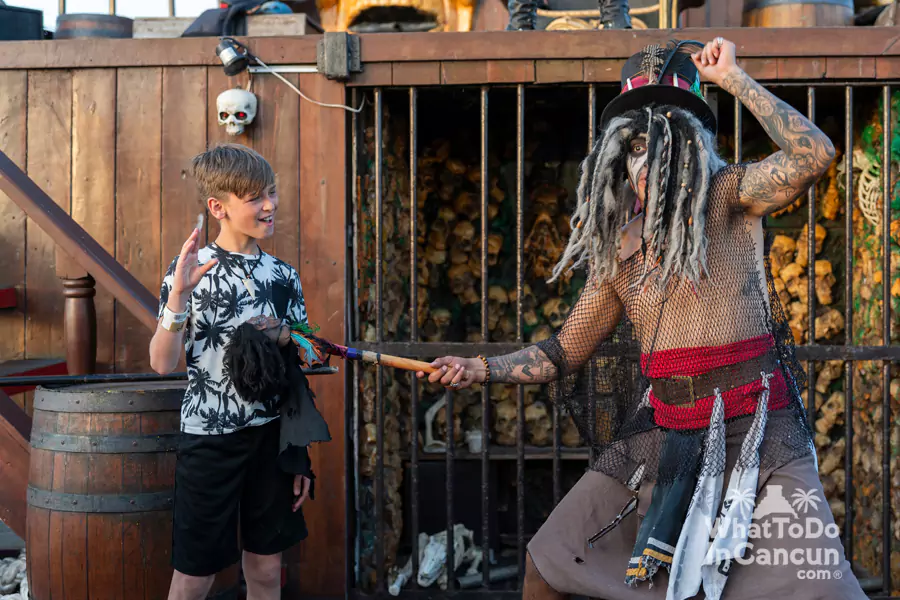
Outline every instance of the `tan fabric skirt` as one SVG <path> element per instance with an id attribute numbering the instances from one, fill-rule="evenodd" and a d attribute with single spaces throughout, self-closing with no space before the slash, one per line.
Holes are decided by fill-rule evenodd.
<path id="1" fill-rule="evenodd" d="M 845 558 L 839 534 L 819 480 L 814 456 L 810 454 L 773 471 L 760 473 L 753 523 L 748 530 L 748 550 L 742 559 L 732 566 L 722 600 L 742 600 L 766 598 L 865 600 L 865 595 Z M 626 568 L 634 546 L 641 519 L 646 513 L 652 493 L 652 484 L 644 483 L 639 492 L 638 509 L 623 519 L 618 526 L 588 549 L 587 539 L 609 524 L 631 497 L 629 490 L 618 481 L 600 472 L 588 471 L 563 499 L 528 545 L 528 551 L 537 570 L 546 583 L 557 591 L 607 600 L 633 599 L 648 600 L 666 598 L 669 574 L 662 568 L 649 586 L 647 581 L 631 588 L 624 583 Z M 725 476 L 725 487 L 735 457 L 729 456 L 729 470 Z M 701 589 L 696 598 L 706 598 Z"/>

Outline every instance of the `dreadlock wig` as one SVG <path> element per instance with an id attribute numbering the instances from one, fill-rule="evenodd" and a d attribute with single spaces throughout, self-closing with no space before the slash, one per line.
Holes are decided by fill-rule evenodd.
<path id="1" fill-rule="evenodd" d="M 691 111 L 671 105 L 652 106 L 628 111 L 611 119 L 581 166 L 577 197 L 577 208 L 572 218 L 572 232 L 565 251 L 553 271 L 551 282 L 568 270 L 587 265 L 599 282 L 614 277 L 617 270 L 622 231 L 631 219 L 635 200 L 626 178 L 626 160 L 632 140 L 643 134 L 647 135 L 648 174 L 643 214 L 642 245 L 647 255 L 646 265 L 659 265 L 658 284 L 664 288 L 673 276 L 697 283 L 706 271 L 706 245 L 705 222 L 707 195 L 712 176 L 726 164 L 717 154 L 715 136 Z"/>

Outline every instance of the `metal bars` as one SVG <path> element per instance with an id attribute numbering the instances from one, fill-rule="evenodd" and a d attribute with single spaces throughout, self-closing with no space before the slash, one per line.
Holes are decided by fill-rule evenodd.
<path id="1" fill-rule="evenodd" d="M 376 294 L 376 342 L 384 342 L 383 320 L 383 241 L 384 193 L 383 168 L 384 162 L 383 141 L 383 90 L 379 88 L 374 91 L 375 97 L 375 247 L 376 261 L 375 272 Z M 384 558 L 384 512 L 385 504 L 384 481 L 384 429 L 385 421 L 384 398 L 384 376 L 383 367 L 378 365 L 376 376 L 376 399 L 375 403 L 376 423 L 376 460 L 374 490 L 375 494 L 375 514 L 376 590 L 380 593 L 384 591 L 385 585 Z"/>
<path id="2" fill-rule="evenodd" d="M 853 423 L 852 419 L 853 393 L 853 361 L 848 359 L 845 363 L 845 499 L 846 514 L 843 532 L 846 558 L 852 565 L 853 559 L 852 537 L 853 517 L 853 494 L 852 481 L 853 459 Z M 853 157 L 853 112 L 854 106 L 853 87 L 848 84 L 845 88 L 845 153 L 846 166 L 845 197 L 845 265 L 853 265 Z M 853 346 L 852 325 L 852 316 L 853 280 L 848 268 L 845 275 L 845 347 Z M 808 232 L 814 243 L 815 229 Z M 813 253 L 808 259 L 812 262 L 815 256 Z M 815 388 L 809 393 L 814 396 Z M 812 314 L 808 317 L 814 319 Z"/>
<path id="3" fill-rule="evenodd" d="M 882 209 L 881 221 L 882 227 L 882 301 L 883 335 L 882 343 L 886 346 L 891 345 L 891 280 L 891 202 L 892 194 L 891 177 L 892 115 L 891 86 L 885 85 L 882 91 Z M 892 526 L 891 487 L 890 460 L 892 455 L 891 440 L 891 415 L 890 378 L 891 361 L 883 360 L 882 449 L 882 555 L 883 593 L 890 596 L 892 587 L 891 572 L 891 561 L 893 536 Z"/>
<path id="4" fill-rule="evenodd" d="M 418 341 L 418 287 L 417 283 L 418 261 L 418 247 L 416 241 L 418 237 L 418 188 L 416 184 L 418 180 L 418 90 L 411 86 L 409 94 L 410 128 L 410 209 L 411 213 L 410 224 L 410 340 L 414 343 Z M 410 525 L 412 550 L 411 554 L 413 574 L 417 574 L 419 569 L 419 547 L 418 543 L 419 527 L 419 502 L 413 502 L 410 508 L 411 523 Z M 410 477 L 411 497 L 418 498 L 419 488 L 419 461 L 417 436 L 412 436 L 410 446 Z M 410 372 L 411 423 L 418 423 L 419 388 L 414 374 Z M 411 582 L 414 589 L 418 587 L 416 579 L 412 578 Z"/>
<path id="5" fill-rule="evenodd" d="M 516 90 L 516 256 L 517 266 L 516 275 L 517 297 L 517 342 L 522 343 L 524 339 L 522 316 L 522 305 L 524 290 L 524 220 L 525 136 L 524 132 L 525 120 L 525 85 L 519 84 Z M 517 511 L 516 522 L 519 575 L 520 585 L 524 577 L 525 559 L 525 526 L 524 513 L 525 491 L 524 475 L 525 459 L 525 432 L 524 389 L 518 385 L 517 394 L 517 460 L 516 469 Z"/>
<path id="6" fill-rule="evenodd" d="M 815 285 L 816 280 L 815 273 L 816 254 L 815 249 L 816 239 L 815 235 L 817 218 L 816 211 L 816 186 L 812 185 L 808 192 L 808 213 L 807 228 L 809 233 L 807 238 L 808 274 L 808 343 L 815 343 L 816 292 Z M 816 412 L 815 391 L 816 376 L 814 363 L 810 360 L 807 364 L 807 417 L 810 425 L 814 425 Z M 811 123 L 815 123 L 815 88 L 811 86 L 807 90 L 807 117 Z"/>
<path id="7" fill-rule="evenodd" d="M 480 96 L 481 154 L 480 161 L 481 227 L 481 331 L 483 343 L 489 342 L 488 312 L 489 304 L 485 300 L 488 296 L 488 249 L 489 211 L 488 132 L 489 127 L 488 114 L 488 86 L 482 86 Z M 490 492 L 489 488 L 490 466 L 489 458 L 490 422 L 490 410 L 491 406 L 488 385 L 483 385 L 481 391 L 482 413 L 481 476 L 482 556 L 482 585 L 487 588 L 490 582 L 489 538 L 490 512 Z"/>

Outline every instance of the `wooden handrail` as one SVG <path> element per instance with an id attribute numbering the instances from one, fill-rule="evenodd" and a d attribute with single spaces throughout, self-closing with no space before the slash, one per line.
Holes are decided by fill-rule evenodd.
<path id="1" fill-rule="evenodd" d="M 23 211 L 35 223 L 53 239 L 55 243 L 69 255 L 105 289 L 143 324 L 153 331 L 157 326 L 157 298 L 120 264 L 95 240 L 18 167 L 12 160 L 0 150 L 0 187 Z"/>

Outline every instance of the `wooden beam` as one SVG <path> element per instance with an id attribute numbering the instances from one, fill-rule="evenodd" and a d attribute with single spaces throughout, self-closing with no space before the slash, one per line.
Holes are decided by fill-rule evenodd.
<path id="1" fill-rule="evenodd" d="M 0 150 L 0 189 L 20 207 L 32 221 L 36 224 L 88 272 L 146 327 L 155 330 L 157 321 L 157 298 L 121 265 L 80 226 Z"/>
<path id="2" fill-rule="evenodd" d="M 321 326 L 321 335 L 332 340 L 344 340 L 346 303 L 345 268 L 348 249 L 346 240 L 347 152 L 334 150 L 330 141 L 346 139 L 348 124 L 345 111 L 325 108 L 304 101 L 300 105 L 300 218 L 300 275 L 310 322 Z M 312 544 L 302 544 L 288 556 L 287 586 L 285 597 L 343 596 L 345 591 L 346 543 L 348 533 L 345 526 L 346 486 L 345 442 L 348 438 L 344 426 L 345 394 L 343 374 L 311 378 L 310 385 L 317 398 L 317 403 L 330 429 L 332 441 L 325 444 L 314 444 L 309 451 L 317 477 L 315 501 L 306 502 L 303 507 Z M 343 104 L 349 101 L 347 87 L 316 74 L 302 74 L 299 87 L 321 102 Z"/>
<path id="3" fill-rule="evenodd" d="M 672 38 L 706 41 L 720 34 L 736 44 L 738 58 L 879 56 L 900 54 L 900 35 L 895 28 L 817 27 L 813 28 L 748 28 L 657 30 L 611 30 L 600 33 L 593 31 L 537 31 L 519 32 L 507 31 L 429 34 L 425 33 L 406 33 L 361 35 L 361 54 L 364 65 L 380 62 L 415 62 L 420 61 L 608 59 L 627 58 L 648 44 L 662 42 Z"/>
<path id="4" fill-rule="evenodd" d="M 721 35 L 736 43 L 738 58 L 833 57 L 867 57 L 900 56 L 900 32 L 890 27 L 735 28 L 659 30 L 559 31 L 502 31 L 427 33 L 384 33 L 359 35 L 362 60 L 365 68 L 376 63 L 432 61 L 618 59 L 627 58 L 646 45 L 674 38 L 705 41 Z M 211 38 L 179 38 L 175 39 L 95 39 L 6 42 L 0 69 L 52 69 L 175 66 L 222 66 L 215 54 L 215 40 Z M 297 37 L 238 38 L 269 65 L 316 65 L 316 46 L 322 35 L 306 35 Z"/>
<path id="5" fill-rule="evenodd" d="M 4 481 L 0 489 L 0 519 L 23 540 L 26 536 L 26 515 L 27 511 L 26 494 L 29 474 L 30 456 L 30 441 L 31 419 L 7 394 L 0 390 L 0 480 Z"/>
<path id="6" fill-rule="evenodd" d="M 104 39 L 98 38 L 71 40 L 4 42 L 0 70 L 20 68 L 29 69 L 58 69 L 116 67 L 199 66 L 205 65 L 223 67 L 215 52 L 218 39 L 211 37 L 171 39 Z M 298 37 L 234 38 L 245 44 L 268 65 L 289 64 L 316 64 L 316 42 L 322 35 L 311 35 Z"/>

